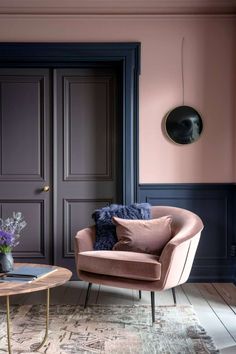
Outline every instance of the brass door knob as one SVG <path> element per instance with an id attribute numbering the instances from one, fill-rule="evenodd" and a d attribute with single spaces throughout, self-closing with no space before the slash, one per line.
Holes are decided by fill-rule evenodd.
<path id="1" fill-rule="evenodd" d="M 50 189 L 50 187 L 48 186 L 44 186 L 43 189 L 44 192 L 48 192 Z"/>

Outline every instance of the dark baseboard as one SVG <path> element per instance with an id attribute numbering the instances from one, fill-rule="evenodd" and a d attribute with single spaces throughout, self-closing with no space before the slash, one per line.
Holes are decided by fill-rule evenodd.
<path id="1" fill-rule="evenodd" d="M 184 208 L 193 211 L 201 217 L 205 226 L 203 231 L 189 280 L 196 282 L 236 282 L 236 256 L 233 245 L 236 245 L 236 224 L 235 220 L 236 204 L 236 185 L 233 183 L 212 183 L 194 184 L 140 184 L 138 187 L 138 198 L 139 202 L 147 202 L 153 205 L 166 205 Z"/>

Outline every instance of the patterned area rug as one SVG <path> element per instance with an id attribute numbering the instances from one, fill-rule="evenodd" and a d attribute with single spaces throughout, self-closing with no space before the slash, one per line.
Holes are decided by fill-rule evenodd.
<path id="1" fill-rule="evenodd" d="M 168 306 L 156 307 L 156 321 L 153 327 L 151 323 L 151 311 L 150 306 L 111 306 L 91 305 L 85 311 L 81 306 L 67 305 L 50 305 L 50 323 L 49 338 L 43 347 L 36 353 L 57 354 L 89 354 L 93 353 L 106 354 L 190 354 L 218 353 L 213 344 L 211 339 L 200 325 L 196 316 L 191 306 Z M 13 306 L 11 310 L 12 336 L 12 350 L 14 354 L 27 353 L 32 353 L 34 348 L 43 338 L 45 325 L 45 306 L 41 305 Z M 0 320 L 0 353 L 7 353 L 6 324 L 5 308 L 1 305 Z"/>

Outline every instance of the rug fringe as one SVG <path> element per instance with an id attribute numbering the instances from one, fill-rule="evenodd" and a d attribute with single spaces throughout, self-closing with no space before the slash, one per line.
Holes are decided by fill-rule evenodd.
<path id="1" fill-rule="evenodd" d="M 188 332 L 187 332 L 189 337 L 194 340 L 195 339 L 201 338 L 204 346 L 208 354 L 217 354 L 221 352 L 216 348 L 212 338 L 208 335 L 205 329 L 200 325 L 195 325 L 197 326 L 192 326 L 188 328 Z M 196 353 L 201 354 L 201 349 L 200 351 L 197 344 L 196 346 Z"/>

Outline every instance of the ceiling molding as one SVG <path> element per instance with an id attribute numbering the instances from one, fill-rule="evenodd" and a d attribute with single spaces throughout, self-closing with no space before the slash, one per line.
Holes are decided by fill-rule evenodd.
<path id="1" fill-rule="evenodd" d="M 236 14 L 228 14 L 224 15 L 220 14 L 150 14 L 102 14 L 4 14 L 0 13 L 0 20 L 21 20 L 25 21 L 33 19 L 38 20 L 44 20 L 49 19 L 53 20 L 57 19 L 74 20 L 72 19 L 91 20 L 110 20 L 108 19 L 117 20 L 126 19 L 130 21 L 135 20 L 158 20 L 162 21 L 173 20 L 178 20 L 180 19 L 185 21 L 210 19 L 221 20 L 231 20 L 236 21 Z"/>
<path id="2" fill-rule="evenodd" d="M 198 15 L 211 14 L 221 14 L 225 15 L 236 14 L 236 0 L 0 0 L 0 14 L 32 15 L 36 14 L 41 15 L 65 14 L 66 15 L 85 15 L 89 14 L 100 15 L 152 15 L 166 15 L 170 14 L 174 15 L 183 14 L 194 14 Z"/>

